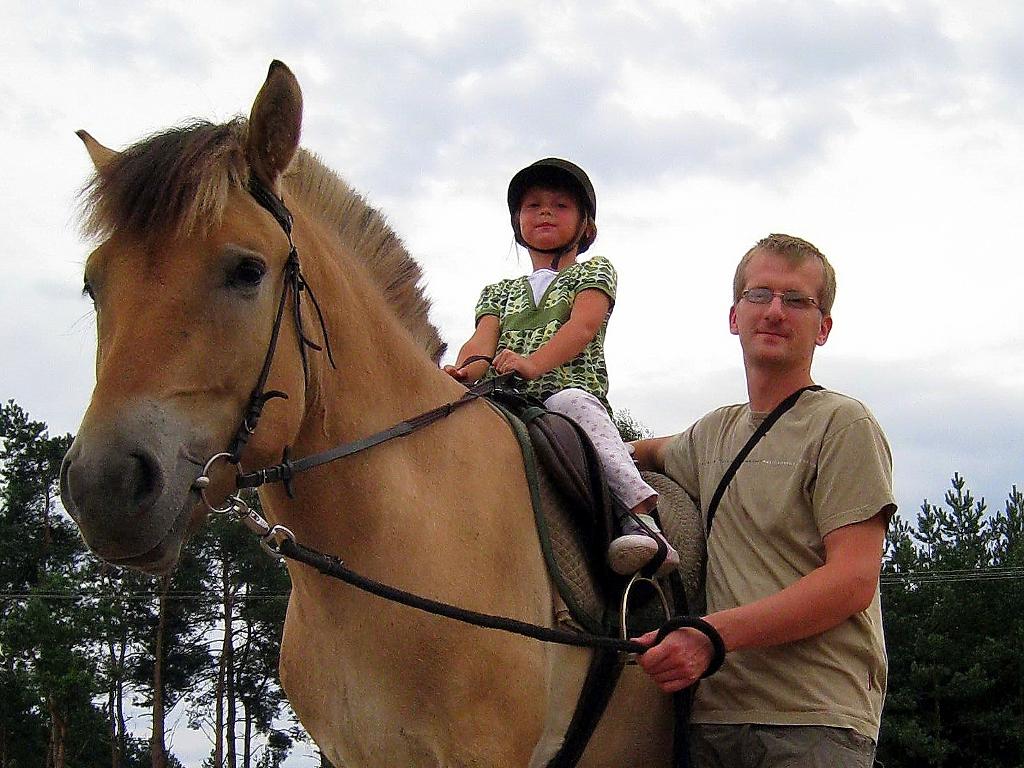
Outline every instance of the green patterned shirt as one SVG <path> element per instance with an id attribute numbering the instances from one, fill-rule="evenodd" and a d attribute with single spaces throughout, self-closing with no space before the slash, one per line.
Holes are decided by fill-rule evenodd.
<path id="1" fill-rule="evenodd" d="M 575 387 L 593 394 L 611 411 L 607 398 L 609 384 L 604 352 L 604 342 L 607 325 L 615 299 L 617 280 L 615 269 L 606 257 L 596 256 L 562 270 L 548 287 L 539 302 L 535 303 L 531 287 L 526 276 L 504 280 L 484 287 L 476 307 L 475 316 L 477 323 L 484 315 L 494 315 L 499 319 L 500 329 L 497 350 L 507 349 L 524 356 L 530 355 L 548 342 L 569 319 L 576 296 L 583 290 L 598 289 L 608 296 L 611 306 L 594 339 L 573 359 L 532 381 L 526 382 L 523 388 L 527 394 L 543 399 L 563 389 Z M 494 377 L 492 368 L 484 378 Z"/>

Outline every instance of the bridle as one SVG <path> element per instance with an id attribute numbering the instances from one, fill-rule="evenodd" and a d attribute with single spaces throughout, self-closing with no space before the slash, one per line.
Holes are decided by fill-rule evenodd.
<path id="1" fill-rule="evenodd" d="M 293 216 L 282 200 L 262 183 L 256 175 L 251 175 L 248 191 L 258 204 L 270 213 L 288 238 L 289 252 L 285 265 L 282 289 L 269 344 L 259 376 L 250 397 L 240 424 L 228 448 L 228 460 L 236 466 L 240 464 L 241 455 L 249 439 L 254 433 L 264 407 L 269 400 L 277 398 L 288 399 L 288 394 L 277 390 L 266 391 L 265 389 L 276 350 L 289 293 L 293 296 L 293 317 L 303 369 L 304 384 L 308 384 L 308 370 L 307 347 L 321 352 L 325 347 L 331 367 L 336 368 L 322 311 L 314 293 L 302 275 L 297 249 L 292 238 Z M 300 294 L 304 291 L 308 294 L 316 312 L 324 343 L 323 348 L 305 335 L 302 317 Z"/>

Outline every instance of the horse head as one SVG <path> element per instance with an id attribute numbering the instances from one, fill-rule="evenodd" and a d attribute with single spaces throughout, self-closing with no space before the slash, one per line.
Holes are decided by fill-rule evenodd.
<path id="1" fill-rule="evenodd" d="M 298 345 L 283 336 L 270 365 L 267 353 L 278 310 L 308 300 L 284 291 L 291 246 L 288 235 L 248 191 L 256 185 L 281 197 L 283 175 L 298 150 L 303 101 L 298 83 L 285 65 L 274 61 L 247 120 L 238 119 L 222 125 L 198 123 L 161 133 L 118 153 L 103 146 L 83 131 L 79 133 L 97 170 L 86 197 L 86 229 L 101 241 L 85 263 L 85 291 L 94 302 L 97 327 L 96 386 L 83 421 L 61 470 L 61 499 L 92 550 L 108 561 L 160 574 L 174 567 L 187 534 L 202 521 L 206 508 L 194 483 L 208 460 L 230 444 L 267 358 L 267 389 L 287 392 L 288 401 L 276 401 L 245 453 L 255 461 L 273 463 L 300 427 L 308 378 Z M 230 489 L 228 473 L 223 465 L 214 474 L 209 498 L 224 498 Z"/>

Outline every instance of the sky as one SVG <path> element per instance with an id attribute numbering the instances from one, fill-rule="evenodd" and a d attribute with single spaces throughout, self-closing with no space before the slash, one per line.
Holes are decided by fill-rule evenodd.
<path id="1" fill-rule="evenodd" d="M 814 362 L 817 382 L 865 401 L 882 424 L 893 450 L 895 493 L 903 515 L 913 521 L 924 498 L 939 503 L 955 471 L 994 509 L 1000 509 L 1012 485 L 1024 486 L 1024 334 L 1021 195 L 1024 184 L 1024 5 L 1011 0 L 962 3 L 897 0 L 697 0 L 685 3 L 594 0 L 411 2 L 74 2 L 1 0 L 0 125 L 0 214 L 4 281 L 0 282 L 0 398 L 14 400 L 57 433 L 76 431 L 92 390 L 95 335 L 90 303 L 81 296 L 83 262 L 94 245 L 78 233 L 77 196 L 92 167 L 74 131 L 82 127 L 116 150 L 190 117 L 221 121 L 248 112 L 273 58 L 289 64 L 304 90 L 303 143 L 383 211 L 423 269 L 434 321 L 454 353 L 472 331 L 474 303 L 483 284 L 528 271 L 529 260 L 513 248 L 504 191 L 513 172 L 543 156 L 567 157 L 587 169 L 597 190 L 599 236 L 590 253 L 607 255 L 619 271 L 619 291 L 607 338 L 612 401 L 656 434 L 679 432 L 715 406 L 746 400 L 739 348 L 727 325 L 734 265 L 748 248 L 771 231 L 810 239 L 829 257 L 839 275 L 833 332 Z"/>

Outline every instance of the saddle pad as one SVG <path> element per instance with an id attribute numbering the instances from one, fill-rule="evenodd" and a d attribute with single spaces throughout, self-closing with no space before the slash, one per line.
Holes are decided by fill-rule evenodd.
<path id="1" fill-rule="evenodd" d="M 595 634 L 606 634 L 611 630 L 618 631 L 620 599 L 627 580 L 612 581 L 622 587 L 607 595 L 587 559 L 583 542 L 563 494 L 543 466 L 538 464 L 524 423 L 501 407 L 520 443 L 531 491 L 539 537 L 552 580 L 571 617 L 571 624 Z M 660 493 L 658 511 L 664 533 L 680 555 L 679 573 L 690 614 L 703 607 L 702 563 L 706 550 L 702 518 L 693 502 L 680 486 L 664 475 L 644 472 L 644 479 Z M 658 627 L 665 620 L 659 604 L 638 607 L 645 616 L 639 628 L 644 630 Z M 660 580 L 669 597 L 670 605 L 674 604 L 669 578 Z"/>
<path id="2" fill-rule="evenodd" d="M 541 467 L 539 472 L 541 508 L 538 517 L 538 531 L 542 540 L 550 541 L 549 570 L 573 621 L 582 628 L 591 632 L 610 627 L 618 631 L 621 590 L 611 596 L 602 593 L 586 559 L 580 537 L 558 491 L 553 486 Z M 701 581 L 702 561 L 707 552 L 701 517 L 689 496 L 671 478 L 655 473 L 643 472 L 644 479 L 660 494 L 658 510 L 664 535 L 680 554 L 680 564 L 677 570 L 683 586 L 689 613 L 699 615 L 703 613 L 705 600 Z M 643 596 L 652 597 L 648 592 L 638 594 L 639 602 L 631 601 L 630 612 L 639 625 L 630 629 L 630 634 L 659 627 L 665 619 L 659 602 L 650 600 L 644 603 Z M 674 603 L 666 577 L 661 583 L 669 597 L 670 606 Z M 623 590 L 627 580 L 623 579 L 620 586 Z"/>
<path id="3" fill-rule="evenodd" d="M 706 557 L 706 541 L 702 515 L 689 495 L 672 479 L 659 473 L 643 471 L 643 479 L 659 493 L 658 510 L 663 532 L 667 539 L 676 549 L 680 556 L 680 564 L 677 571 L 684 587 L 690 615 L 703 615 L 706 608 L 702 578 L 703 564 Z"/>

